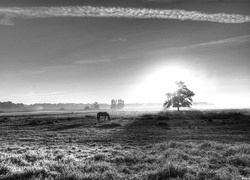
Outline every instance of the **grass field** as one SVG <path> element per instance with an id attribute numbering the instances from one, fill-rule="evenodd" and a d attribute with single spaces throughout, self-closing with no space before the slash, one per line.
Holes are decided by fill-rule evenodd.
<path id="1" fill-rule="evenodd" d="M 96 125 L 96 112 L 78 112 L 30 113 L 4 114 L 0 115 L 0 179 L 6 180 L 23 179 L 65 179 L 69 180 L 80 179 L 146 179 L 150 180 L 165 179 L 237 179 L 245 180 L 250 179 L 250 116 L 249 111 L 237 110 L 231 111 L 213 110 L 215 111 L 147 112 L 138 112 L 134 111 L 124 112 L 111 112 L 111 122 L 103 121 Z"/>

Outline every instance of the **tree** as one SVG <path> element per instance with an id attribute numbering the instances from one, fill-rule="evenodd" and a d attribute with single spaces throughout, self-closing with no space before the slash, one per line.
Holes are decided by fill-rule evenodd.
<path id="1" fill-rule="evenodd" d="M 25 108 L 25 105 L 21 103 L 16 103 L 18 104 L 13 103 L 10 101 L 6 102 L 0 102 L 0 108 Z"/>
<path id="2" fill-rule="evenodd" d="M 121 99 L 120 100 L 119 98 L 118 103 L 117 105 L 118 109 L 123 109 L 125 105 L 123 100 Z"/>
<path id="3" fill-rule="evenodd" d="M 163 105 L 166 108 L 173 107 L 177 107 L 178 111 L 180 110 L 180 107 L 190 107 L 192 104 L 192 96 L 196 95 L 192 92 L 192 91 L 188 89 L 184 82 L 180 81 L 175 83 L 178 87 L 178 90 L 176 92 L 170 93 L 166 93 L 167 99 Z"/>
<path id="4" fill-rule="evenodd" d="M 111 107 L 109 108 L 113 109 L 117 109 L 117 101 L 113 99 L 111 101 Z"/>
<path id="5" fill-rule="evenodd" d="M 111 107 L 110 108 L 114 110 L 118 110 L 123 109 L 125 105 L 123 100 L 121 99 L 116 100 L 112 99 L 111 102 Z"/>
<path id="6" fill-rule="evenodd" d="M 85 111 L 90 110 L 92 109 L 88 106 L 85 106 L 84 109 Z"/>
<path id="7" fill-rule="evenodd" d="M 93 106 L 93 110 L 94 108 L 95 110 L 100 109 L 98 102 L 94 102 Z"/>

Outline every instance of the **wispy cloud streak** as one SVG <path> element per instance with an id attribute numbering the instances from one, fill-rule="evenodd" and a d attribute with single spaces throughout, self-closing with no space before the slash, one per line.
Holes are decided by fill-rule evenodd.
<path id="1" fill-rule="evenodd" d="M 184 47 L 181 48 L 183 49 L 190 48 L 194 48 L 199 47 L 213 45 L 221 45 L 225 44 L 226 46 L 226 44 L 239 43 L 246 42 L 250 41 L 250 35 L 244 35 L 242 36 L 235 37 L 219 40 L 213 41 L 201 43 L 188 46 Z"/>
<path id="2" fill-rule="evenodd" d="M 250 35 L 243 35 L 241 36 L 233 37 L 229 38 L 216 40 L 212 41 L 205 42 L 194 44 L 189 45 L 185 46 L 173 47 L 167 48 L 163 48 L 152 50 L 151 53 L 154 52 L 160 53 L 160 52 L 173 51 L 188 50 L 193 49 L 205 47 L 214 47 L 219 46 L 230 45 L 239 43 L 250 42 Z"/>
<path id="3" fill-rule="evenodd" d="M 8 8 L 0 8 L 0 24 L 5 25 L 12 25 L 13 23 L 11 20 L 14 18 L 35 18 L 58 17 L 95 17 L 118 18 L 126 18 L 149 19 L 169 19 L 184 20 L 201 21 L 205 21 L 221 23 L 245 23 L 250 22 L 250 16 L 248 15 L 233 14 L 219 13 L 211 14 L 195 11 L 188 11 L 177 9 L 161 9 L 139 8 L 132 8 L 110 7 L 103 7 L 81 6 L 70 6 L 68 7 L 42 7 L 16 8 L 12 7 Z"/>
<path id="4" fill-rule="evenodd" d="M 102 59 L 100 60 L 82 60 L 74 62 L 76 64 L 96 64 L 105 63 L 109 63 L 112 61 L 108 59 Z"/>

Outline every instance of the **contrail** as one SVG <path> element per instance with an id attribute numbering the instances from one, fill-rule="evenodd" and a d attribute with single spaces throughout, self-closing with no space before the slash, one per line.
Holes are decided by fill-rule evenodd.
<path id="1" fill-rule="evenodd" d="M 246 23 L 250 22 L 250 16 L 248 15 L 233 14 L 219 13 L 211 14 L 202 12 L 194 11 L 189 11 L 177 9 L 161 9 L 139 8 L 133 8 L 111 7 L 103 7 L 81 6 L 69 6 L 65 7 L 29 7 L 25 8 L 18 7 L 0 8 L 0 24 L 5 25 L 13 25 L 13 19 L 20 18 L 38 18 L 61 17 L 93 17 L 116 18 L 124 18 L 147 19 L 170 19 L 183 20 L 200 21 L 204 21 L 220 23 Z"/>
<path id="2" fill-rule="evenodd" d="M 250 38 L 250 35 L 245 35 L 241 36 L 235 37 L 224 39 L 213 41 L 201 43 L 188 46 L 184 47 L 181 48 L 183 49 L 194 48 L 199 47 L 213 45 L 229 44 L 235 43 L 248 42 L 249 42 Z"/>

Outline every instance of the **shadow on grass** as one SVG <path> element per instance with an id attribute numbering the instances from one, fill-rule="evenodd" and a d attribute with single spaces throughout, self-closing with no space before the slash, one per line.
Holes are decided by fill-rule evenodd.
<path id="1" fill-rule="evenodd" d="M 210 140 L 216 138 L 228 138 L 234 141 L 249 141 L 248 134 L 245 127 L 250 127 L 250 116 L 245 115 L 241 113 L 230 112 L 224 113 L 216 113 L 197 111 L 166 111 L 168 112 L 151 113 L 147 113 L 139 115 L 130 120 L 126 120 L 127 122 L 123 127 L 121 131 L 117 131 L 111 135 L 115 142 L 119 140 L 124 143 L 129 143 L 139 145 L 143 145 L 153 143 L 159 143 L 164 141 L 173 140 Z M 214 119 L 214 120 L 219 119 L 219 123 L 208 123 L 206 120 L 207 118 Z M 241 134 L 241 137 L 237 136 L 237 134 Z M 235 133 L 235 136 L 231 133 Z"/>
<path id="2" fill-rule="evenodd" d="M 123 117 L 119 118 L 124 122 L 125 121 L 126 122 L 123 126 L 122 130 L 116 132 L 111 135 L 113 140 L 122 143 L 137 145 L 145 145 L 145 144 L 161 142 L 161 139 L 162 135 L 166 136 L 167 132 L 167 129 L 169 129 L 168 123 L 166 122 L 158 123 L 157 125 L 158 120 L 157 119 L 158 114 L 142 114 L 130 119 L 122 118 Z M 162 121 L 164 120 L 159 120 Z"/>

